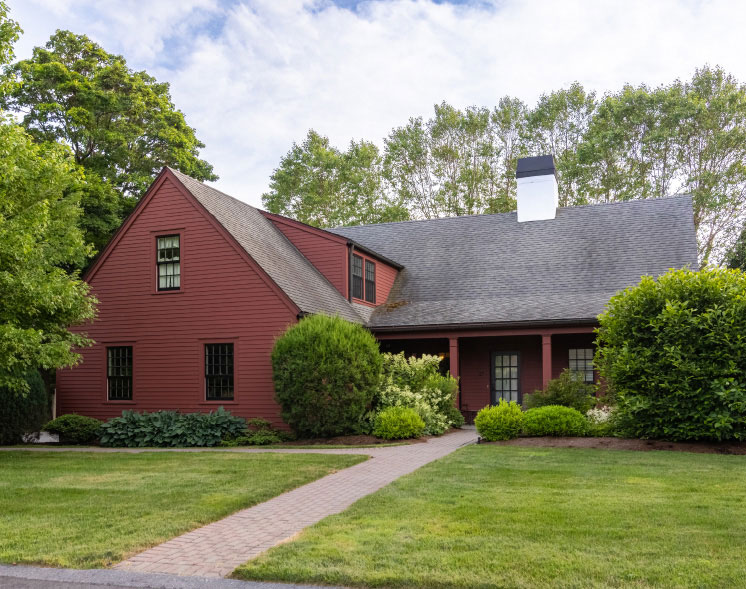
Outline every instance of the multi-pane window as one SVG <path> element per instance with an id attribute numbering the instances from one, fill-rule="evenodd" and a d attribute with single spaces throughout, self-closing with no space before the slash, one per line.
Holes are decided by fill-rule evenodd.
<path id="1" fill-rule="evenodd" d="M 173 290 L 178 290 L 180 287 L 180 239 L 179 235 L 157 236 L 157 248 L 156 257 L 158 273 L 158 291 Z"/>
<path id="2" fill-rule="evenodd" d="M 493 402 L 496 403 L 501 399 L 519 402 L 519 357 L 517 353 L 496 353 L 493 355 L 494 385 L 494 397 Z"/>
<path id="3" fill-rule="evenodd" d="M 580 380 L 591 383 L 594 382 L 594 373 L 593 362 L 594 350 L 591 348 L 583 348 L 579 349 L 569 349 L 569 370 Z"/>
<path id="4" fill-rule="evenodd" d="M 365 299 L 367 302 L 374 303 L 376 302 L 376 288 L 375 263 L 367 260 L 365 262 Z"/>
<path id="5" fill-rule="evenodd" d="M 205 383 L 207 400 L 232 400 L 234 396 L 234 347 L 233 343 L 205 344 Z"/>
<path id="6" fill-rule="evenodd" d="M 352 259 L 352 297 L 362 299 L 363 297 L 363 258 L 353 254 Z"/>
<path id="7" fill-rule="evenodd" d="M 131 346 L 107 347 L 107 378 L 108 400 L 132 400 L 132 379 L 133 357 Z"/>

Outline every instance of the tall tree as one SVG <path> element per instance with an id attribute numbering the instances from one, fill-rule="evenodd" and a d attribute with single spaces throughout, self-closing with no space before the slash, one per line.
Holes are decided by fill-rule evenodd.
<path id="1" fill-rule="evenodd" d="M 587 203 L 583 184 L 582 171 L 577 158 L 577 151 L 584 138 L 596 110 L 595 94 L 586 92 L 580 83 L 575 82 L 569 88 L 556 91 L 541 96 L 536 106 L 527 113 L 524 131 L 526 144 L 532 155 L 554 155 L 556 165 L 561 206 L 567 206 Z"/>
<path id="2" fill-rule="evenodd" d="M 0 66 L 3 66 L 11 62 L 14 56 L 13 47 L 19 36 L 22 31 L 18 23 L 9 17 L 9 11 L 6 1 L 0 0 Z"/>
<path id="3" fill-rule="evenodd" d="M 22 125 L 38 142 L 61 142 L 70 146 L 76 162 L 84 167 L 88 181 L 84 188 L 85 227 L 87 239 L 100 249 L 124 217 L 132 208 L 162 166 L 168 165 L 200 180 L 216 180 L 211 165 L 197 156 L 203 145 L 196 137 L 193 129 L 187 125 L 183 115 L 172 103 L 168 83 L 160 83 L 146 73 L 131 70 L 122 56 L 110 54 L 86 36 L 58 30 L 44 47 L 35 47 L 31 59 L 18 62 L 10 70 L 17 83 L 3 102 L 6 107 L 23 115 Z"/>
<path id="4" fill-rule="evenodd" d="M 343 152 L 330 145 L 329 139 L 311 130 L 302 144 L 294 144 L 271 176 L 269 191 L 262 196 L 262 201 L 267 210 L 273 213 L 285 215 L 314 226 L 329 227 L 344 225 L 377 223 L 408 218 L 407 210 L 388 199 L 382 187 L 381 160 L 378 149 L 374 144 L 363 141 L 357 143 L 352 141 L 347 151 Z"/>
<path id="5" fill-rule="evenodd" d="M 745 224 L 737 239 L 725 257 L 726 267 L 733 269 L 738 269 L 746 271 L 746 224 Z"/>
<path id="6" fill-rule="evenodd" d="M 25 374 L 38 368 L 53 369 L 74 364 L 79 357 L 72 349 L 90 343 L 84 335 L 70 333 L 68 326 L 93 318 L 95 301 L 88 293 L 88 286 L 79 279 L 76 272 L 68 272 L 63 268 L 82 264 L 90 252 L 78 225 L 81 213 L 79 188 L 84 179 L 68 148 L 55 143 L 38 144 L 20 127 L 3 118 L 0 123 L 0 213 L 0 387 L 22 392 L 26 389 Z"/>

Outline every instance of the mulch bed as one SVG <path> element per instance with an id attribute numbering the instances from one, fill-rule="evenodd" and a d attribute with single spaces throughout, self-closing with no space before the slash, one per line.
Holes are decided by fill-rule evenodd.
<path id="1" fill-rule="evenodd" d="M 581 437 L 521 437 L 512 440 L 495 442 L 480 442 L 487 444 L 530 447 L 573 448 L 608 449 L 617 450 L 649 451 L 660 450 L 702 453 L 746 455 L 746 444 L 734 442 L 673 442 L 654 440 L 625 439 L 610 437 L 587 438 Z"/>
<path id="2" fill-rule="evenodd" d="M 414 440 L 384 440 L 371 435 L 348 435 L 329 438 L 318 438 L 297 440 L 288 442 L 283 442 L 282 446 L 335 445 L 371 445 L 400 443 L 415 443 L 423 441 L 418 439 Z"/>

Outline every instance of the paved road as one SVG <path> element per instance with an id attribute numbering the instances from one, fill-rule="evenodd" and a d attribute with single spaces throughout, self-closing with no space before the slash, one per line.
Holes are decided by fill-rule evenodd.
<path id="1" fill-rule="evenodd" d="M 182 577 L 160 574 L 136 573 L 127 571 L 55 569 L 20 566 L 0 566 L 0 589 L 131 589 L 135 588 L 142 589 L 320 589 L 316 586 L 253 582 L 212 578 Z"/>

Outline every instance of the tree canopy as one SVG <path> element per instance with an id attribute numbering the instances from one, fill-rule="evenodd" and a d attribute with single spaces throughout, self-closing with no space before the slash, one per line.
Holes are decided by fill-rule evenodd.
<path id="1" fill-rule="evenodd" d="M 201 180 L 217 179 L 210 164 L 199 158 L 199 150 L 204 147 L 171 100 L 168 84 L 159 82 L 145 72 L 131 70 L 122 56 L 111 54 L 84 35 L 58 30 L 43 47 L 35 47 L 32 58 L 18 62 L 7 68 L 13 83 L 3 101 L 6 108 L 22 115 L 22 125 L 38 143 L 59 142 L 70 146 L 75 160 L 85 171 L 82 203 L 85 213 L 82 221 L 87 240 L 100 250 L 165 164 Z"/>
<path id="2" fill-rule="evenodd" d="M 262 201 L 268 209 L 318 226 L 514 211 L 516 159 L 528 155 L 553 154 L 556 163 L 561 207 L 667 196 L 684 193 L 692 195 L 701 262 L 721 262 L 733 246 L 746 217 L 746 87 L 719 67 L 702 67 L 687 81 L 677 81 L 654 88 L 627 85 L 600 98 L 577 82 L 564 89 L 542 95 L 532 109 L 516 98 L 503 97 L 494 109 L 472 106 L 461 110 L 444 102 L 435 106 L 432 118 L 414 117 L 383 139 L 383 151 L 365 140 L 350 146 L 365 146 L 368 159 L 357 159 L 356 178 L 374 178 L 370 192 L 340 189 L 331 179 L 341 177 L 347 164 L 326 137 L 312 131 L 303 146 L 295 146 L 282 160 Z M 383 214 L 370 203 L 384 203 Z"/>
<path id="3" fill-rule="evenodd" d="M 79 227 L 82 175 L 68 148 L 56 143 L 38 144 L 19 126 L 4 118 L 0 124 L 0 279 L 0 387 L 23 392 L 27 387 L 25 377 L 31 371 L 39 368 L 52 369 L 74 364 L 79 357 L 72 348 L 88 344 L 87 337 L 69 332 L 68 327 L 94 317 L 95 301 L 88 293 L 88 286 L 78 278 L 77 273 L 65 269 L 82 263 L 90 253 Z"/>

